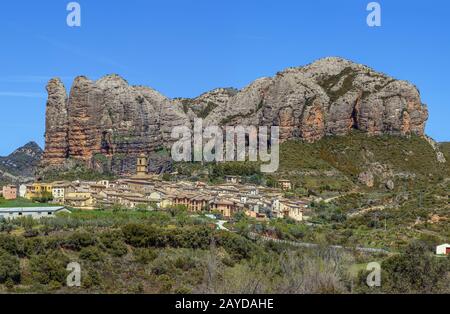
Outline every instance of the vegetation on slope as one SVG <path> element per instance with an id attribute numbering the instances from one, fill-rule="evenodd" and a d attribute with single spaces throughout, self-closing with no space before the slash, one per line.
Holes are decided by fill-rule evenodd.
<path id="1" fill-rule="evenodd" d="M 297 248 L 282 244 L 252 240 L 243 234 L 216 230 L 209 219 L 201 216 L 192 217 L 181 211 L 173 215 L 166 212 L 121 211 L 111 212 L 103 211 L 85 212 L 76 211 L 71 215 L 62 215 L 54 219 L 43 219 L 39 221 L 25 218 L 0 222 L 0 291 L 16 292 L 121 293 L 288 293 L 411 292 L 448 292 L 445 274 L 450 271 L 450 259 L 438 259 L 430 255 L 429 249 L 416 250 L 410 246 L 392 256 L 375 256 L 349 251 L 327 248 L 325 244 L 316 248 Z M 365 286 L 364 271 L 355 274 L 352 270 L 356 265 L 364 265 L 373 260 L 381 261 L 388 277 L 382 277 L 388 283 L 377 290 L 370 290 Z M 82 273 L 82 288 L 66 288 L 66 267 L 69 262 L 80 262 Z M 416 260 L 424 259 L 426 263 L 412 263 L 411 256 Z M 421 281 L 409 280 L 420 275 Z"/>

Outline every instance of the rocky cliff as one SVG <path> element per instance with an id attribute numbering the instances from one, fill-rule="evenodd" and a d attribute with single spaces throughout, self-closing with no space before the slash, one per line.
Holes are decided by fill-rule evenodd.
<path id="1" fill-rule="evenodd" d="M 149 87 L 131 86 L 123 79 L 116 75 L 107 76 L 97 81 L 92 81 L 84 77 L 75 78 L 69 96 L 60 80 L 52 79 L 47 86 L 48 94 L 46 132 L 46 147 L 44 157 L 44 165 L 60 166 L 69 158 L 80 160 L 92 165 L 96 155 L 114 158 L 128 158 L 142 152 L 149 153 L 171 145 L 170 132 L 174 126 L 191 124 L 195 116 L 204 118 L 206 124 L 229 125 L 242 124 L 280 126 L 282 140 L 298 138 L 311 143 L 327 135 L 346 135 L 354 128 L 372 135 L 390 134 L 403 135 L 414 134 L 423 135 L 428 113 L 426 106 L 422 104 L 418 90 L 409 82 L 396 80 L 362 65 L 338 58 L 325 58 L 304 67 L 286 69 L 270 78 L 260 78 L 240 91 L 232 89 L 217 89 L 193 99 L 169 99 Z M 115 162 L 114 171 L 125 171 L 123 165 L 130 162 Z"/>
<path id="2" fill-rule="evenodd" d="M 231 98 L 227 104 L 214 109 L 207 118 L 208 123 L 266 125 L 279 125 L 282 139 L 301 138 L 308 142 L 313 142 L 327 135 L 344 135 L 353 129 L 364 131 L 371 135 L 392 134 L 404 135 L 413 134 L 423 135 L 428 113 L 426 106 L 422 104 L 419 92 L 413 85 L 405 81 L 396 80 L 362 65 L 338 58 L 325 58 L 307 66 L 299 68 L 290 68 L 278 73 L 275 77 L 259 79 Z"/>
<path id="3" fill-rule="evenodd" d="M 46 145 L 43 162 L 43 166 L 62 166 L 68 158 L 83 161 L 91 167 L 95 166 L 96 156 L 108 157 L 116 172 L 123 172 L 132 167 L 133 161 L 128 158 L 143 152 L 153 152 L 171 144 L 170 133 L 174 126 L 190 123 L 183 110 L 181 102 L 170 100 L 152 89 L 140 86 L 131 86 L 123 79 L 116 75 L 109 75 L 97 81 L 92 81 L 85 77 L 81 76 L 75 79 L 68 97 L 65 88 L 59 79 L 52 79 L 47 86 L 49 96 L 47 104 L 46 121 Z"/>

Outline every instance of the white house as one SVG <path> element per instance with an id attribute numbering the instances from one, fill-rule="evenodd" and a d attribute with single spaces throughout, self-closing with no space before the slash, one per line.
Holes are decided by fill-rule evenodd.
<path id="1" fill-rule="evenodd" d="M 59 202 L 64 203 L 66 185 L 62 184 L 57 184 L 52 186 L 52 193 L 53 199 L 55 202 Z"/>
<path id="2" fill-rule="evenodd" d="M 25 184 L 23 184 L 19 186 L 19 197 L 24 198 L 26 194 L 27 190 L 27 188 Z"/>
<path id="3" fill-rule="evenodd" d="M 23 217 L 32 217 L 33 219 L 37 219 L 49 217 L 54 217 L 58 213 L 69 213 L 71 212 L 64 207 L 29 207 L 25 208 L 0 208 L 0 219 L 13 219 Z"/>
<path id="4" fill-rule="evenodd" d="M 450 255 L 450 244 L 443 244 L 436 247 L 436 254 L 439 255 Z"/>
<path id="5" fill-rule="evenodd" d="M 281 218 L 288 217 L 297 221 L 304 221 L 303 214 L 304 210 L 307 208 L 307 204 L 304 202 L 299 200 L 295 201 L 292 201 L 288 199 L 274 199 L 272 203 L 272 213 L 275 218 Z"/>

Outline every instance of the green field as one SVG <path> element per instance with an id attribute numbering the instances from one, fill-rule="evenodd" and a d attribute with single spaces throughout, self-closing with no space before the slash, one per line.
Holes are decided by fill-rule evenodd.
<path id="1" fill-rule="evenodd" d="M 47 207 L 58 206 L 56 205 L 52 205 L 45 203 L 37 203 L 23 198 L 19 198 L 15 200 L 6 200 L 2 198 L 0 198 L 0 208 L 13 208 L 34 207 Z"/>

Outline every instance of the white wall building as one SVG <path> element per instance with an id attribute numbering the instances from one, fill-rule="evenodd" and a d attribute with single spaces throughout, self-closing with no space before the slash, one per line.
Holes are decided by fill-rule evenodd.
<path id="1" fill-rule="evenodd" d="M 27 188 L 25 184 L 23 184 L 19 186 L 19 197 L 24 198 L 26 194 Z"/>
<path id="2" fill-rule="evenodd" d="M 436 247 L 436 254 L 439 255 L 450 255 L 450 244 L 443 244 Z"/>
<path id="3" fill-rule="evenodd" d="M 54 201 L 60 201 L 64 202 L 65 192 L 65 188 L 62 186 L 54 186 L 52 189 L 52 194 Z"/>
<path id="4" fill-rule="evenodd" d="M 71 212 L 64 207 L 30 207 L 26 208 L 0 208 L 0 219 L 13 219 L 23 217 L 31 217 L 34 219 L 53 217 L 58 213 L 69 213 Z"/>

